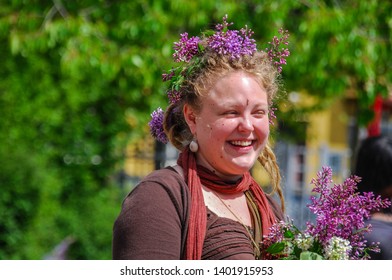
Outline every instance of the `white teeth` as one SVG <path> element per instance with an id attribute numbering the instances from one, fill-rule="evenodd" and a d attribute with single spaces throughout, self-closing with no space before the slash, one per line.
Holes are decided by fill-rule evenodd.
<path id="1" fill-rule="evenodd" d="M 231 144 L 238 146 L 250 146 L 252 143 L 252 141 L 231 141 Z"/>

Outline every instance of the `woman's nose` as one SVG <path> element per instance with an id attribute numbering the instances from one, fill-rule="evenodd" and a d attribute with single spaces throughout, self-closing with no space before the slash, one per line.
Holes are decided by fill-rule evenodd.
<path id="1" fill-rule="evenodd" d="M 254 129 L 253 124 L 250 117 L 249 116 L 245 116 L 241 118 L 241 121 L 239 125 L 239 130 L 242 131 L 253 131 Z"/>

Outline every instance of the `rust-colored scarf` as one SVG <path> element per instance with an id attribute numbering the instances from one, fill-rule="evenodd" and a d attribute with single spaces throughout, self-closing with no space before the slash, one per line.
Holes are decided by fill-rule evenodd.
<path id="1" fill-rule="evenodd" d="M 269 234 L 269 229 L 275 222 L 276 219 L 270 207 L 267 199 L 262 189 L 252 177 L 249 172 L 245 173 L 243 177 L 234 183 L 229 183 L 224 181 L 219 177 L 204 167 L 197 165 L 194 153 L 190 152 L 189 148 L 186 148 L 180 155 L 177 162 L 183 169 L 185 178 L 191 195 L 191 204 L 186 246 L 186 259 L 201 259 L 204 240 L 206 234 L 207 216 L 202 190 L 203 185 L 219 193 L 225 193 L 230 194 L 243 192 L 250 190 L 255 200 L 261 217 L 262 231 L 263 235 Z"/>

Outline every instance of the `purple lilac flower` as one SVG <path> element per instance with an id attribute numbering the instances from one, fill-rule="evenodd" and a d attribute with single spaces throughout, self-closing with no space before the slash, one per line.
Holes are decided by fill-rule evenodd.
<path id="1" fill-rule="evenodd" d="M 186 33 L 180 34 L 181 38 L 179 42 L 175 42 L 174 45 L 174 49 L 175 53 L 173 55 L 174 61 L 177 62 L 182 62 L 180 61 L 189 62 L 192 58 L 192 57 L 198 53 L 198 44 L 200 40 L 199 37 L 192 37 L 188 39 L 188 33 L 184 32 Z"/>
<path id="2" fill-rule="evenodd" d="M 268 235 L 263 235 L 263 240 L 260 245 L 263 251 L 263 258 L 266 259 L 277 259 L 282 256 L 285 257 L 286 255 L 283 248 L 279 255 L 270 254 L 267 249 L 270 246 L 281 242 L 285 239 L 284 234 L 288 229 L 289 231 L 292 225 L 293 224 L 282 221 L 278 221 L 280 222 L 273 224 Z"/>
<path id="3" fill-rule="evenodd" d="M 226 55 L 230 55 L 231 59 L 236 59 L 243 55 L 251 55 L 257 50 L 255 40 L 250 38 L 253 34 L 253 32 L 251 29 L 243 28 L 240 30 L 226 30 L 228 26 L 232 25 L 232 23 L 227 23 L 227 14 L 223 19 L 223 24 L 216 24 L 216 31 L 213 35 L 208 38 L 208 46 L 219 54 Z"/>
<path id="4" fill-rule="evenodd" d="M 170 104 L 174 104 L 181 100 L 182 95 L 181 92 L 174 89 L 170 90 L 168 90 L 167 93 L 169 101 Z"/>
<path id="5" fill-rule="evenodd" d="M 174 75 L 175 75 L 175 71 L 173 69 L 168 73 L 163 73 L 162 76 L 162 81 L 165 81 L 163 82 L 171 80 Z"/>
<path id="6" fill-rule="evenodd" d="M 274 120 L 276 119 L 275 111 L 278 109 L 275 107 L 271 107 L 269 111 L 269 124 L 272 125 L 274 124 Z"/>
<path id="7" fill-rule="evenodd" d="M 369 218 L 372 211 L 377 211 L 390 205 L 389 200 L 382 200 L 380 196 L 375 197 L 373 193 L 366 193 L 362 195 L 356 192 L 357 184 L 361 179 L 356 176 L 352 176 L 344 181 L 343 184 L 334 184 L 331 188 L 332 178 L 332 171 L 330 167 L 323 167 L 321 171 L 317 173 L 317 179 L 313 179 L 312 182 L 316 187 L 312 190 L 320 195 L 317 197 L 311 197 L 311 204 L 307 207 L 317 216 L 315 225 L 308 223 L 306 233 L 317 237 L 319 241 L 324 247 L 328 246 L 328 243 L 332 237 L 339 237 L 348 240 L 352 248 L 350 255 L 350 259 L 360 259 L 362 256 L 366 247 L 366 241 L 363 234 L 371 230 L 369 227 L 365 227 L 365 219 Z"/>
<path id="8" fill-rule="evenodd" d="M 159 141 L 165 144 L 169 142 L 163 128 L 164 112 L 159 106 L 155 111 L 152 112 L 151 117 L 152 118 L 150 122 L 149 123 L 150 131 L 152 136 Z"/>
<path id="9" fill-rule="evenodd" d="M 270 58 L 270 60 L 277 68 L 279 73 L 281 73 L 282 69 L 282 65 L 288 64 L 287 63 L 285 58 L 289 56 L 290 55 L 290 51 L 286 48 L 281 48 L 280 46 L 281 44 L 288 45 L 288 39 L 289 35 L 288 31 L 281 28 L 279 32 L 281 35 L 281 37 L 274 36 L 272 42 L 268 42 L 269 45 L 270 43 L 270 47 L 266 49 L 267 52 Z"/>
<path id="10" fill-rule="evenodd" d="M 283 221 L 279 221 L 279 222 L 274 224 L 270 229 L 270 231 L 268 235 L 263 237 L 266 239 L 264 240 L 269 240 L 271 244 L 273 243 L 282 241 L 284 238 L 284 231 L 288 229 L 290 229 L 291 224 Z"/>

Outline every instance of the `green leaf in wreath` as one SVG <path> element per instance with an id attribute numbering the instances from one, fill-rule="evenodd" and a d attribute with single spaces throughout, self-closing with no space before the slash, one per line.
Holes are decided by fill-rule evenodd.
<path id="1" fill-rule="evenodd" d="M 211 35 L 215 34 L 216 31 L 209 29 L 211 30 L 207 30 L 203 32 L 202 33 L 203 36 L 208 37 L 213 36 Z"/>
<path id="2" fill-rule="evenodd" d="M 199 42 L 198 47 L 198 52 L 201 53 L 204 51 L 205 47 L 201 44 Z"/>

